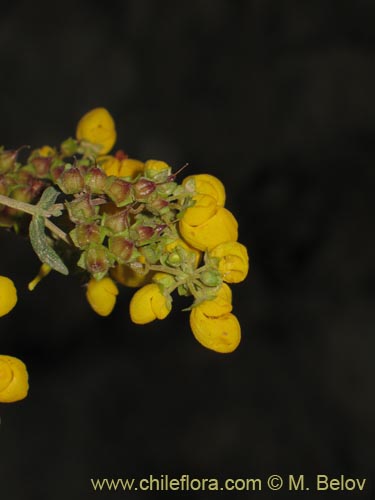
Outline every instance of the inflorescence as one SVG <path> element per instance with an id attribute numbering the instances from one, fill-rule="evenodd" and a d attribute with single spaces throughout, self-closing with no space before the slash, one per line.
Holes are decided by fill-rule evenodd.
<path id="1" fill-rule="evenodd" d="M 19 160 L 20 150 L 6 150 L 0 147 L 0 227 L 27 234 L 34 250 L 42 263 L 38 275 L 27 285 L 30 291 L 52 270 L 68 275 L 80 273 L 85 281 L 87 302 L 98 315 L 107 316 L 114 310 L 120 285 L 137 289 L 130 302 L 129 311 L 132 322 L 142 324 L 167 317 L 171 310 L 173 293 L 193 298 L 190 307 L 190 327 L 196 339 L 205 347 L 220 353 L 233 352 L 240 343 L 241 329 L 237 318 L 232 312 L 232 293 L 229 285 L 243 281 L 248 274 L 249 260 L 246 247 L 238 241 L 238 224 L 234 216 L 225 206 L 226 195 L 224 186 L 218 178 L 209 174 L 189 175 L 179 182 L 183 168 L 174 173 L 166 162 L 152 159 L 145 162 L 131 158 L 121 150 L 109 155 L 116 142 L 117 136 L 114 120 L 106 108 L 95 108 L 83 116 L 77 125 L 75 138 L 68 138 L 57 148 L 45 146 L 32 150 L 24 163 Z M 11 356 L 0 355 L 0 402 L 14 402 L 26 397 L 28 390 L 28 374 L 23 362 Z M 0 275 L 0 317 L 16 307 L 17 292 L 12 280 Z"/>

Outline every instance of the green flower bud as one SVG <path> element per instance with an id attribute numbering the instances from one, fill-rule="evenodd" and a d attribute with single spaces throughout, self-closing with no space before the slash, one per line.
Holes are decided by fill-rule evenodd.
<path id="1" fill-rule="evenodd" d="M 70 202 L 66 202 L 66 203 L 70 218 L 74 222 L 82 222 L 86 221 L 90 219 L 96 215 L 98 211 L 98 207 L 95 207 L 92 203 L 91 197 L 89 193 L 83 193 L 77 198 L 76 198 Z"/>
<path id="2" fill-rule="evenodd" d="M 74 243 L 77 247 L 82 248 L 86 247 L 89 243 L 100 243 L 103 239 L 102 233 L 99 226 L 94 222 L 92 223 L 83 223 L 79 224 L 69 233 Z"/>
<path id="3" fill-rule="evenodd" d="M 103 226 L 109 229 L 114 233 L 120 233 L 124 231 L 128 227 L 129 223 L 128 219 L 129 215 L 127 209 L 125 209 L 120 211 L 113 214 L 104 213 L 102 221 Z"/>
<path id="4" fill-rule="evenodd" d="M 62 143 L 60 147 L 61 152 L 64 157 L 70 157 L 74 155 L 78 152 L 78 141 L 72 138 L 68 138 L 63 142 Z"/>
<path id="5" fill-rule="evenodd" d="M 81 268 L 82 267 L 87 270 L 94 278 L 98 280 L 103 278 L 107 273 L 110 267 L 112 267 L 114 263 L 114 260 L 109 251 L 105 246 L 93 243 L 91 243 L 88 248 L 85 249 L 80 258 L 78 264 Z"/>
<path id="6" fill-rule="evenodd" d="M 214 270 L 207 270 L 200 273 L 200 279 L 204 285 L 211 287 L 214 287 L 219 285 L 222 283 L 222 279 L 220 274 L 218 271 Z"/>
<path id="7" fill-rule="evenodd" d="M 158 185 L 157 188 L 157 192 L 162 196 L 168 196 L 172 195 L 177 187 L 178 186 L 176 182 L 165 182 L 163 183 Z"/>
<path id="8" fill-rule="evenodd" d="M 107 176 L 101 168 L 97 166 L 91 166 L 87 171 L 84 177 L 85 185 L 90 189 L 91 193 L 98 194 L 103 194 L 105 191 Z"/>
<path id="9" fill-rule="evenodd" d="M 66 165 L 65 169 L 61 175 L 58 179 L 58 184 L 63 192 L 66 194 L 74 194 L 78 193 L 82 191 L 84 187 L 84 179 L 79 168 L 74 166 L 70 166 Z"/>

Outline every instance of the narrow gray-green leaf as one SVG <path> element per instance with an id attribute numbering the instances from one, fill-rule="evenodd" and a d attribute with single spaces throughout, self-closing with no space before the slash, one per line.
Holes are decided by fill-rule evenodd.
<path id="1" fill-rule="evenodd" d="M 29 233 L 31 244 L 35 252 L 41 261 L 49 266 L 56 271 L 64 275 L 69 275 L 69 270 L 58 255 L 51 246 L 48 241 L 45 231 L 45 222 L 43 216 L 33 216 L 29 228 Z M 53 205 L 54 201 L 51 202 L 52 196 L 45 202 Z M 42 207 L 46 209 L 49 207 Z"/>

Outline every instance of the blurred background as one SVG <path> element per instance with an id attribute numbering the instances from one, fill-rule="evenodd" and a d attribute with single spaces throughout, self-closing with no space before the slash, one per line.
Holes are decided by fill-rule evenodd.
<path id="1" fill-rule="evenodd" d="M 114 117 L 118 132 L 117 146 L 138 159 L 163 159 L 176 169 L 189 162 L 186 174 L 204 172 L 220 177 L 227 189 L 227 206 L 239 219 L 239 240 L 248 247 L 252 267 L 246 282 L 233 286 L 234 311 L 242 324 L 242 343 L 235 353 L 221 356 L 202 347 L 194 338 L 179 300 L 168 318 L 139 328 L 129 322 L 128 305 L 133 290 L 123 289 L 113 314 L 108 318 L 97 317 L 87 303 L 80 282 L 53 273 L 31 293 L 26 288 L 40 266 L 27 240 L 1 230 L 0 274 L 13 278 L 20 292 L 17 307 L 0 321 L 1 352 L 22 358 L 30 369 L 30 397 L 20 403 L 0 406 L 0 497 L 7 500 L 113 498 L 117 493 L 93 493 L 89 478 L 168 476 L 265 478 L 271 474 L 305 474 L 307 483 L 318 474 L 368 479 L 362 498 L 370 498 L 374 447 L 375 181 L 375 4 L 370 0 L 349 1 L 195 0 L 184 2 L 146 0 L 98 1 L 72 0 L 56 3 L 3 0 L 0 22 L 0 143 L 7 147 L 55 145 L 74 134 L 77 120 L 92 107 L 105 106 Z M 208 498 L 208 492 L 194 492 L 194 498 Z M 267 490 L 252 494 L 268 499 Z M 283 489 L 276 498 L 291 497 Z M 166 493 L 152 492 L 155 499 Z M 143 497 L 134 491 L 128 497 Z"/>

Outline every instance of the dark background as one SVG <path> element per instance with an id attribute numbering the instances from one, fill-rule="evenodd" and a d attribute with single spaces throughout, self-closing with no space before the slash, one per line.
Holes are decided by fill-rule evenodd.
<path id="1" fill-rule="evenodd" d="M 0 272 L 14 279 L 20 292 L 17 307 L 1 321 L 1 352 L 22 358 L 30 369 L 30 396 L 20 403 L 0 406 L 0 497 L 6 500 L 107 498 L 106 494 L 92 493 L 90 478 L 188 474 L 192 477 L 266 477 L 271 474 L 305 474 L 312 489 L 316 473 L 368 479 L 367 489 L 360 497 L 370 498 L 371 478 L 374 472 L 374 421 L 375 169 L 375 6 L 373 1 L 192 0 L 188 2 L 141 0 L 99 2 L 82 0 L 47 3 L 25 1 L 3 1 L 0 22 L 0 142 L 8 148 L 58 143 L 74 133 L 77 120 L 91 108 L 105 105 L 116 119 L 119 148 L 140 159 L 166 159 L 175 169 L 189 162 L 188 173 L 206 172 L 219 177 L 226 184 L 228 205 L 239 221 L 240 241 L 248 247 L 252 269 L 246 282 L 233 286 L 234 310 L 242 325 L 243 341 L 235 353 L 223 356 L 205 349 L 196 342 L 178 300 L 168 319 L 139 328 L 128 320 L 128 304 L 132 291 L 123 289 L 114 313 L 108 318 L 97 317 L 88 306 L 81 283 L 54 273 L 31 294 L 26 286 L 40 266 L 27 241 L 2 230 Z M 292 495 L 283 490 L 272 498 L 315 497 L 313 492 Z M 266 490 L 237 496 L 269 498 Z M 195 492 L 193 498 L 208 498 L 212 494 Z M 155 492 L 148 497 L 162 498 L 164 494 Z M 345 496 L 331 492 L 323 497 Z"/>

